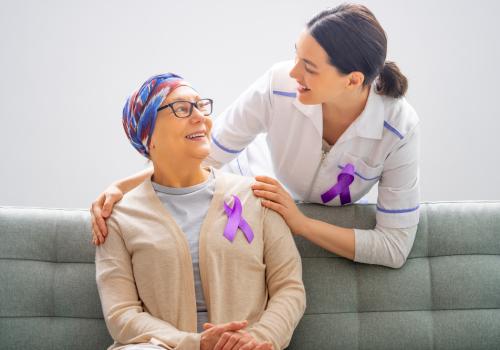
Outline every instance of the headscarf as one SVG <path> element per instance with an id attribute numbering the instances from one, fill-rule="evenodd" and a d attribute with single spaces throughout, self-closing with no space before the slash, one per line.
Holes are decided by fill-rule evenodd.
<path id="1" fill-rule="evenodd" d="M 125 132 L 133 147 L 144 156 L 149 158 L 149 147 L 157 116 L 157 110 L 169 93 L 180 86 L 191 86 L 181 77 L 172 73 L 166 73 L 153 76 L 146 81 L 137 91 L 133 92 L 127 100 L 123 109 L 122 121 Z"/>

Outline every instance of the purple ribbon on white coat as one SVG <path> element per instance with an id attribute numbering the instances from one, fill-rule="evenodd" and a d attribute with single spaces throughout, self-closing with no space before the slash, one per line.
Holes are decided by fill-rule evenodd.
<path id="1" fill-rule="evenodd" d="M 224 202 L 224 208 L 226 213 L 228 217 L 228 221 L 225 227 L 224 231 L 224 235 L 229 241 L 233 242 L 239 227 L 243 233 L 250 244 L 254 238 L 254 234 L 251 228 L 242 215 L 242 207 L 240 199 L 237 196 L 233 195 L 234 200 L 234 204 L 232 208 Z"/>
<path id="2" fill-rule="evenodd" d="M 326 203 L 334 199 L 338 194 L 340 197 L 341 205 L 351 203 L 351 199 L 349 187 L 354 180 L 355 169 L 353 164 L 347 163 L 339 174 L 337 178 L 337 183 L 328 190 L 321 195 L 322 203 Z"/>

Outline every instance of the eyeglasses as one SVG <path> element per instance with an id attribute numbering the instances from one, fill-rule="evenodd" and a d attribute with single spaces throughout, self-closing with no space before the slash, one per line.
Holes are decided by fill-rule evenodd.
<path id="1" fill-rule="evenodd" d="M 175 101 L 169 104 L 163 106 L 157 109 L 157 112 L 167 108 L 171 108 L 175 116 L 179 118 L 186 118 L 191 116 L 194 106 L 199 111 L 205 116 L 209 116 L 212 113 L 213 101 L 212 99 L 201 99 L 195 102 L 187 101 Z"/>

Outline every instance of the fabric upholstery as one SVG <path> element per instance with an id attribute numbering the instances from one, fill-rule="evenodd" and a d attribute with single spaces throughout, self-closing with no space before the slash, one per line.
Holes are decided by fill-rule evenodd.
<path id="1" fill-rule="evenodd" d="M 422 203 L 420 222 L 414 246 L 405 265 L 400 269 L 358 264 L 336 256 L 300 238 L 295 238 L 303 263 L 303 276 L 307 294 L 307 308 L 288 349 L 500 349 L 500 202 L 486 202 Z M 112 343 L 103 320 L 95 282 L 94 251 L 92 244 L 88 211 L 0 207 L 0 349 L 34 348 L 39 349 L 103 349 Z M 303 203 L 300 208 L 307 214 L 318 219 L 347 227 L 370 228 L 374 226 L 376 209 L 374 205 L 355 205 L 338 208 Z"/>

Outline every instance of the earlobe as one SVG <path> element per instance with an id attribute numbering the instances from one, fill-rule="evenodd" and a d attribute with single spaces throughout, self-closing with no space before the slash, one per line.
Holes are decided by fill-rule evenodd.
<path id="1" fill-rule="evenodd" d="M 363 85 L 364 81 L 364 74 L 360 72 L 353 72 L 349 74 L 348 85 L 348 86 L 352 88 L 356 88 Z"/>

